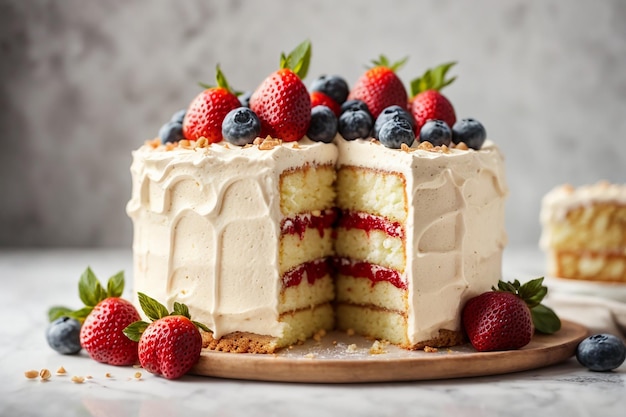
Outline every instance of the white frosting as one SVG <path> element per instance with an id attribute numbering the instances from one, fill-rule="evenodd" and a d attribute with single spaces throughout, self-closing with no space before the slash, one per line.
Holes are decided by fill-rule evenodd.
<path id="1" fill-rule="evenodd" d="M 194 319 L 205 324 L 214 331 L 216 338 L 237 330 L 275 336 L 281 336 L 283 324 L 279 322 L 277 306 L 281 284 L 278 265 L 278 244 L 280 229 L 279 177 L 283 171 L 308 164 L 334 164 L 337 154 L 336 146 L 304 140 L 295 143 L 287 143 L 268 150 L 261 150 L 256 146 L 246 148 L 220 143 L 207 148 L 167 150 L 146 145 L 134 152 L 131 170 L 133 181 L 132 197 L 127 206 L 127 212 L 134 223 L 134 288 L 171 306 L 175 300 L 187 304 Z"/>
<path id="2" fill-rule="evenodd" d="M 501 279 L 501 255 L 507 240 L 504 227 L 505 199 L 508 193 L 502 155 L 492 142 L 487 141 L 480 151 L 449 149 L 449 153 L 414 149 L 409 152 L 387 148 L 376 142 L 365 140 L 347 141 L 340 139 L 335 141 L 339 148 L 338 165 L 352 165 L 400 173 L 405 178 L 408 203 L 406 246 L 407 257 L 404 280 L 409 284 L 408 339 L 411 344 L 437 337 L 439 328 L 460 330 L 460 310 L 468 298 L 488 290 Z"/>

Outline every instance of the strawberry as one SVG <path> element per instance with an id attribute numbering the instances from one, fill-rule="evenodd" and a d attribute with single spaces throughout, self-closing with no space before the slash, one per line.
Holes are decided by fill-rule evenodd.
<path id="1" fill-rule="evenodd" d="M 138 358 L 138 345 L 124 336 L 123 329 L 141 317 L 133 305 L 127 300 L 117 297 L 108 297 L 96 305 L 86 318 L 81 328 L 80 337 L 81 345 L 94 360 L 113 365 L 132 365 L 136 363 Z"/>
<path id="2" fill-rule="evenodd" d="M 339 117 L 341 113 L 341 109 L 340 105 L 329 96 L 322 92 L 318 91 L 314 91 L 310 93 L 311 103 L 311 109 L 319 105 L 324 105 L 331 109 L 336 116 Z"/>
<path id="3" fill-rule="evenodd" d="M 191 321 L 188 309 L 186 305 L 174 302 L 174 312 L 168 313 L 166 307 L 143 293 L 138 293 L 139 301 L 144 313 L 152 322 L 137 321 L 128 326 L 124 331 L 129 340 L 139 341 L 139 360 L 142 367 L 153 374 L 161 375 L 168 379 L 177 379 L 184 375 L 196 364 L 200 357 L 202 346 L 202 338 L 198 328 L 209 331 L 203 324 Z"/>
<path id="4" fill-rule="evenodd" d="M 403 108 L 407 108 L 408 96 L 406 90 L 402 82 L 395 72 L 398 69 L 405 63 L 407 58 L 405 58 L 395 63 L 390 63 L 386 56 L 381 55 L 378 60 L 372 60 L 374 66 L 366 71 L 357 81 L 354 85 L 348 96 L 348 100 L 352 100 L 357 99 L 365 102 L 370 112 L 375 120 L 384 109 L 392 105 L 398 105 Z"/>
<path id="5" fill-rule="evenodd" d="M 560 328 L 560 320 L 552 310 L 540 303 L 547 292 L 547 288 L 542 285 L 543 278 L 538 278 L 521 285 L 516 279 L 513 283 L 500 281 L 497 289 L 492 287 L 492 291 L 481 294 L 469 300 L 464 307 L 462 313 L 462 323 L 469 340 L 476 350 L 481 351 L 510 350 L 522 348 L 529 343 L 535 330 L 545 333 L 553 333 Z"/>
<path id="6" fill-rule="evenodd" d="M 440 90 L 454 81 L 456 77 L 446 80 L 446 73 L 457 62 L 450 62 L 439 66 L 433 69 L 428 69 L 422 76 L 411 81 L 411 99 L 409 103 L 409 109 L 413 116 L 416 122 L 416 135 L 419 135 L 422 126 L 429 120 L 443 120 L 451 129 L 456 121 L 455 111 L 451 103 L 445 96 L 441 94 Z"/>
<path id="7" fill-rule="evenodd" d="M 183 121 L 183 136 L 189 140 L 196 140 L 202 137 L 208 138 L 209 143 L 216 143 L 222 141 L 222 123 L 227 113 L 236 108 L 242 106 L 237 96 L 231 89 L 224 75 L 221 71 L 219 65 L 216 67 L 216 78 L 217 86 L 210 86 L 205 84 L 201 84 L 205 89 L 192 100 L 185 114 Z"/>
<path id="8" fill-rule="evenodd" d="M 54 307 L 49 310 L 49 320 L 53 321 L 60 317 L 71 317 L 81 322 L 80 337 L 80 343 L 90 356 L 97 361 L 114 365 L 131 365 L 137 362 L 138 356 L 136 343 L 127 339 L 122 332 L 125 327 L 140 318 L 139 314 L 131 303 L 121 298 L 124 287 L 124 276 L 122 271 L 109 278 L 106 289 L 101 285 L 91 268 L 87 268 L 80 277 L 79 284 L 79 296 L 85 307 L 75 311 L 65 307 Z"/>
<path id="9" fill-rule="evenodd" d="M 309 66 L 311 51 L 311 45 L 309 41 L 305 41 L 299 45 L 287 56 L 281 53 L 280 69 L 269 75 L 253 93 L 250 99 L 250 107 L 257 115 L 261 122 L 261 137 L 269 136 L 280 139 L 286 142 L 297 141 L 306 134 L 311 120 L 311 100 L 307 88 L 301 80 L 305 78 Z"/>

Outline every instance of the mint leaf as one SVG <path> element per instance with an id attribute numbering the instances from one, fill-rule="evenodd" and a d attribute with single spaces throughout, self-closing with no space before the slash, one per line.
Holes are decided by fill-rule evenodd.
<path id="1" fill-rule="evenodd" d="M 149 325 L 149 323 L 142 321 L 136 321 L 127 326 L 122 332 L 130 339 L 136 342 L 140 340 L 141 336 L 146 329 Z"/>
<path id="2" fill-rule="evenodd" d="M 52 306 L 48 311 L 48 318 L 50 322 L 51 322 L 61 317 L 68 316 L 73 312 L 73 310 L 66 307 L 60 306 Z"/>
<path id="3" fill-rule="evenodd" d="M 546 306 L 541 304 L 531 308 L 531 314 L 535 328 L 538 331 L 545 334 L 553 334 L 561 328 L 561 321 L 553 310 Z"/>
<path id="4" fill-rule="evenodd" d="M 93 307 L 106 298 L 106 292 L 89 266 L 81 276 L 79 282 L 79 296 L 82 302 L 87 306 Z"/>
<path id="5" fill-rule="evenodd" d="M 110 277 L 107 283 L 107 297 L 119 297 L 122 295 L 124 288 L 124 273 L 125 272 L 121 271 L 116 274 Z"/>
<path id="6" fill-rule="evenodd" d="M 150 320 L 154 321 L 169 315 L 167 308 L 156 300 L 150 297 L 143 293 L 139 292 L 138 297 L 140 305 L 143 311 Z"/>
<path id="7" fill-rule="evenodd" d="M 86 306 L 78 310 L 73 311 L 67 315 L 78 320 L 82 323 L 93 309 L 94 308 L 90 306 Z"/>

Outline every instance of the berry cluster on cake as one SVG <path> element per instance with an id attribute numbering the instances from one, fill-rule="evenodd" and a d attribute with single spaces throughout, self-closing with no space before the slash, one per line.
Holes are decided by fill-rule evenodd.
<path id="1" fill-rule="evenodd" d="M 204 348 L 223 351 L 269 353 L 332 329 L 351 330 L 368 337 L 386 340 L 408 349 L 462 344 L 461 310 L 467 300 L 496 286 L 501 276 L 501 257 L 506 241 L 503 206 L 507 195 L 503 158 L 495 144 L 487 139 L 484 127 L 475 119 L 456 120 L 454 108 L 440 90 L 454 80 L 445 78 L 453 62 L 428 71 L 411 83 L 411 97 L 395 72 L 403 62 L 391 63 L 383 56 L 350 87 L 341 76 L 320 76 L 307 88 L 302 80 L 308 69 L 312 46 L 305 41 L 288 55 L 281 55 L 280 69 L 268 76 L 253 92 L 236 97 L 218 66 L 216 87 L 206 87 L 187 107 L 162 126 L 158 137 L 133 152 L 133 191 L 126 210 L 133 221 L 134 292 L 146 293 L 170 307 L 176 303 L 185 303 L 195 318 L 212 330 L 205 334 Z"/>
<path id="2" fill-rule="evenodd" d="M 626 185 L 602 182 L 574 187 L 568 184 L 555 187 L 543 197 L 540 216 L 542 231 L 540 246 L 548 255 L 548 273 L 555 277 L 592 281 L 617 282 L 626 283 Z"/>

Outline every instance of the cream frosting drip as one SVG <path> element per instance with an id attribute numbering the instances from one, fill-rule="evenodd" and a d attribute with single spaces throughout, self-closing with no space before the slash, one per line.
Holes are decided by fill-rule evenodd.
<path id="1" fill-rule="evenodd" d="M 389 149 L 378 143 L 367 140 L 346 141 L 339 138 L 334 141 L 339 147 L 338 166 L 348 165 L 399 173 L 405 178 L 408 205 L 405 225 L 407 258 L 404 279 L 408 284 L 408 339 L 412 345 L 438 336 L 439 329 L 460 330 L 460 310 L 467 299 L 491 288 L 501 277 L 501 264 L 502 252 L 507 240 L 505 229 L 505 200 L 508 193 L 502 155 L 492 141 L 487 141 L 480 151 L 450 149 L 447 153 L 413 148 L 409 151 Z"/>
<path id="2" fill-rule="evenodd" d="M 279 185 L 280 175 L 283 171 L 308 165 L 333 165 L 338 152 L 335 146 L 302 139 L 297 144 L 287 143 L 262 151 L 258 146 L 242 147 L 220 143 L 204 148 L 167 150 L 146 145 L 133 152 L 131 170 L 133 185 L 132 197 L 126 209 L 134 224 L 134 288 L 164 302 L 170 307 L 177 301 L 187 304 L 194 319 L 207 325 L 217 338 L 235 331 L 241 331 L 281 337 L 284 324 L 279 322 L 278 303 L 280 288 L 278 243 L 283 215 L 280 210 Z"/>

